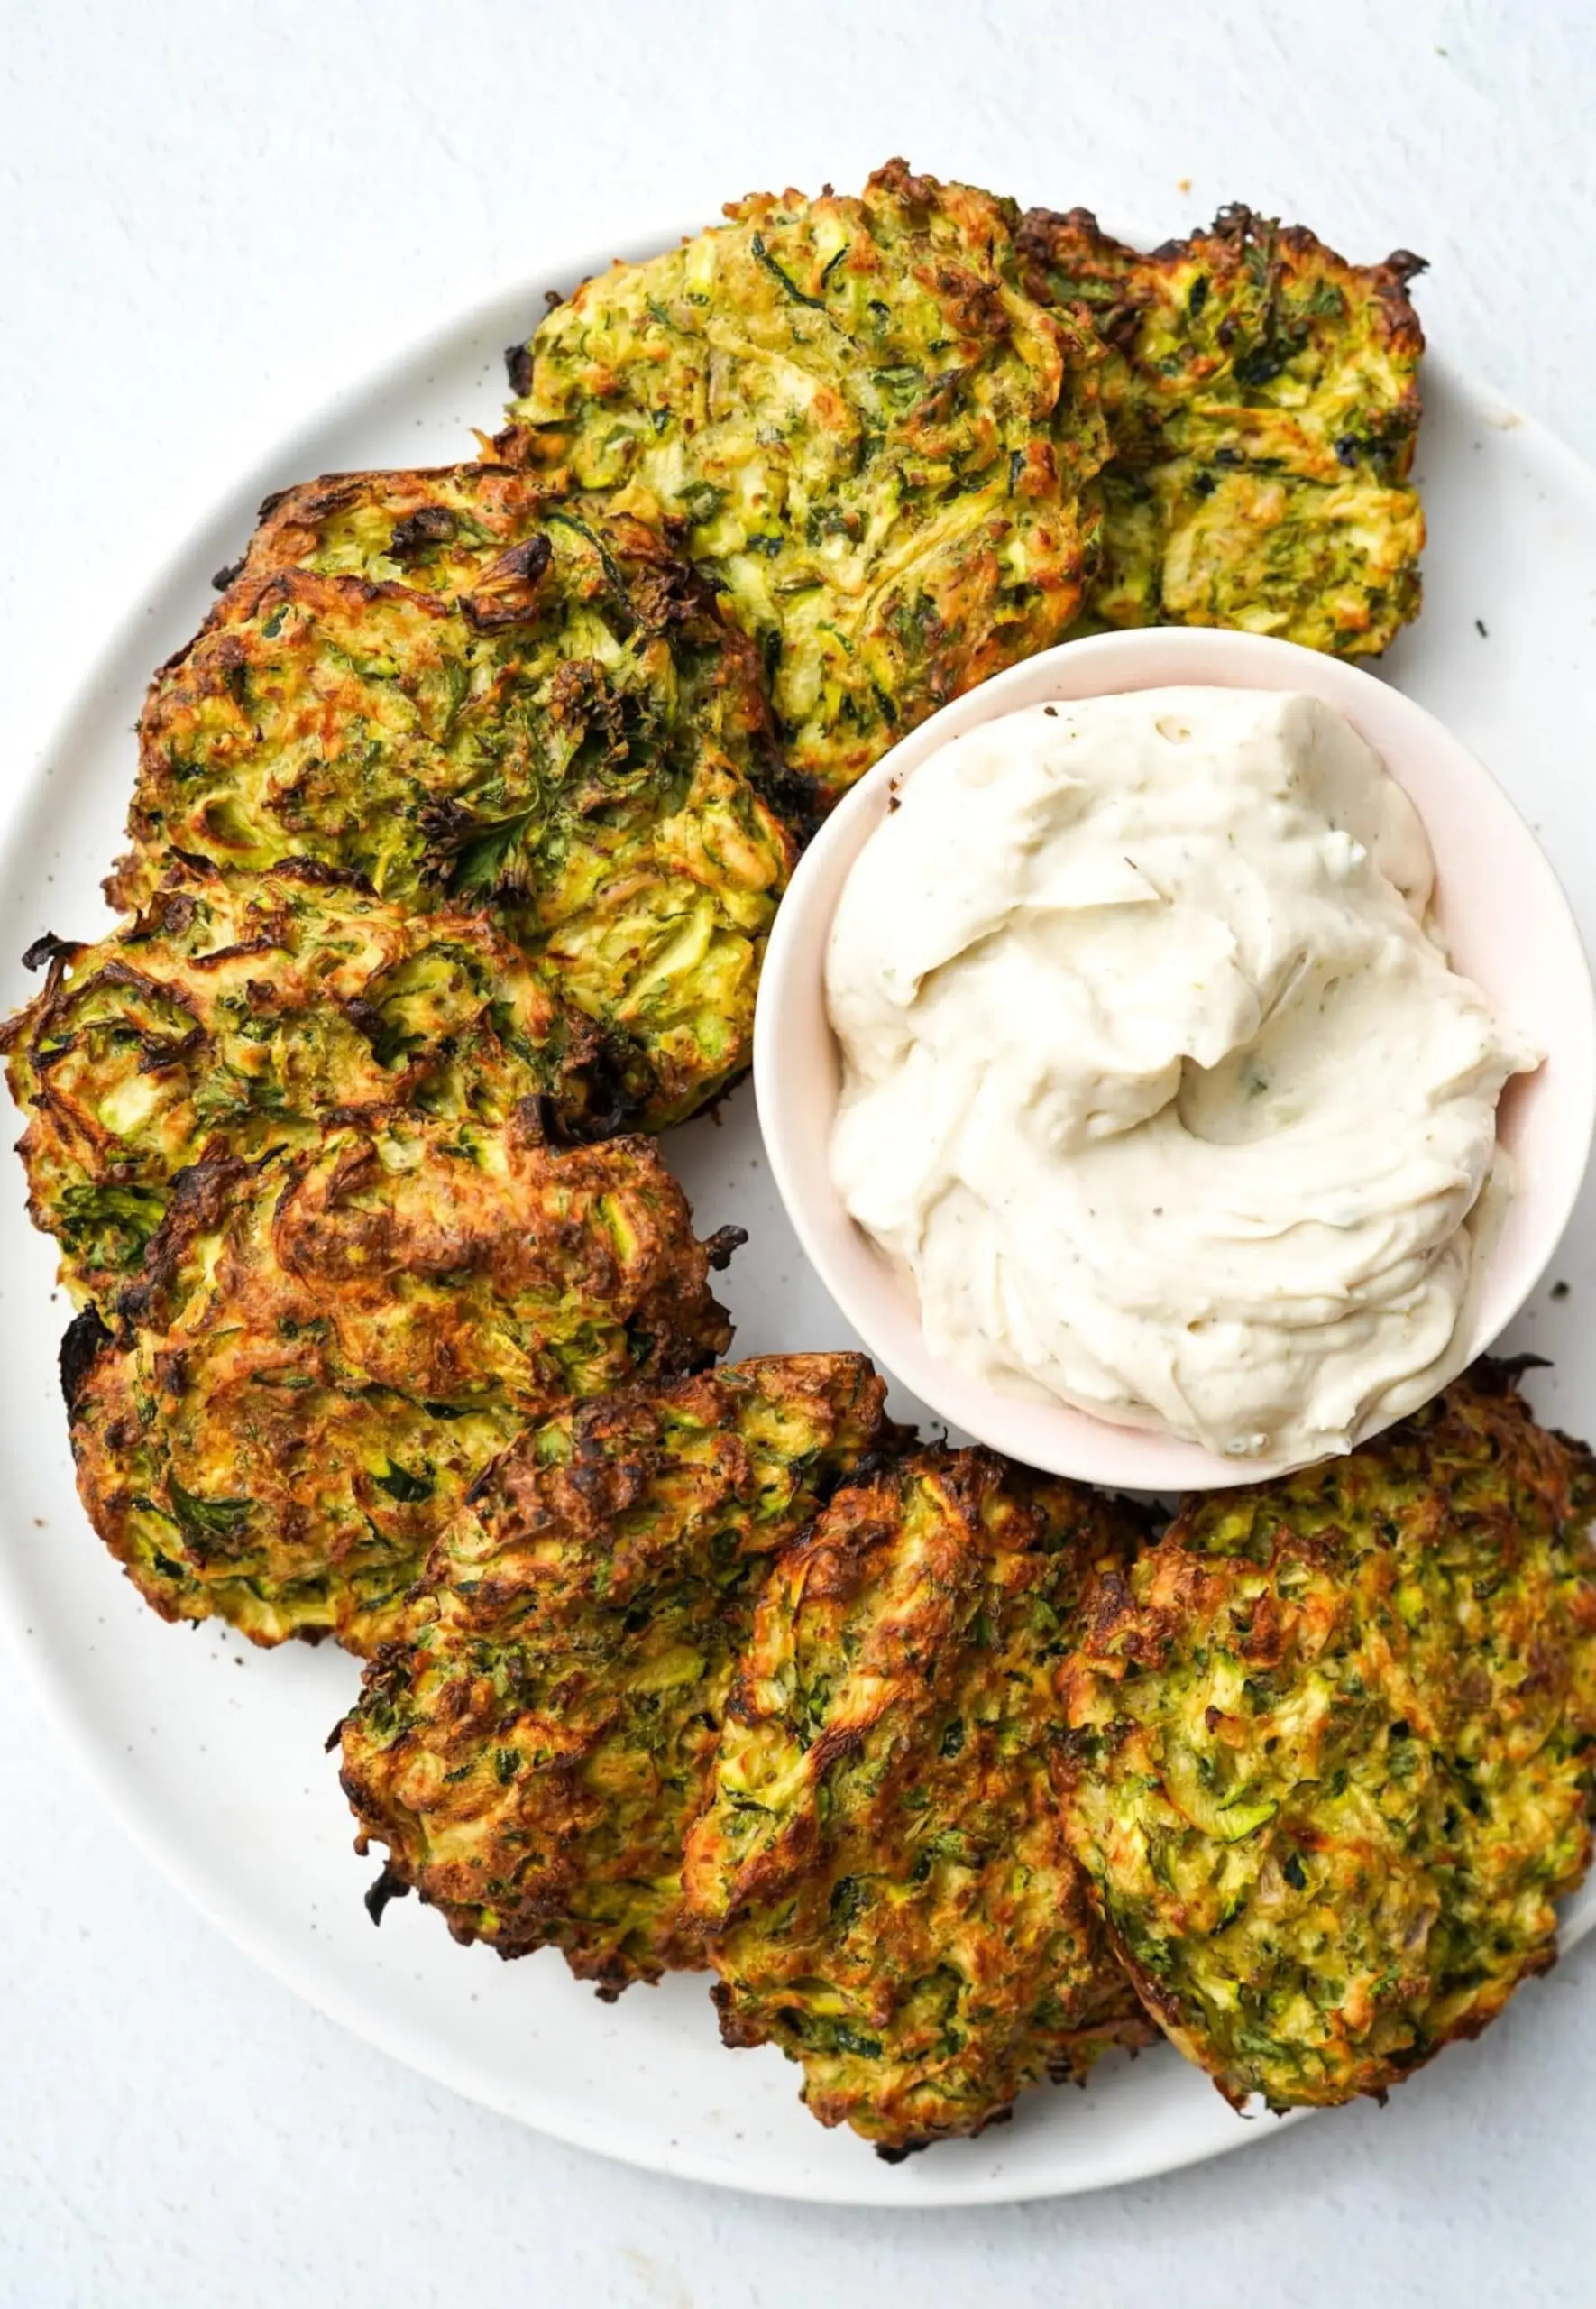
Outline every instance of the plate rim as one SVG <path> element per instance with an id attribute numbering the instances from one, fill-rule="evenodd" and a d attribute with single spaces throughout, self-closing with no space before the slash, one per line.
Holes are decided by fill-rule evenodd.
<path id="1" fill-rule="evenodd" d="M 312 2009 L 389 2059 L 523 2128 L 639 2170 L 780 2201 L 913 2212 L 1032 2202 L 1089 2194 L 1186 2169 L 1258 2143 L 1314 2111 L 1290 2111 L 1267 2128 L 1238 2118 L 1230 2132 L 1159 2152 L 1153 2163 L 1128 2157 L 1108 2176 L 971 2175 L 951 2194 L 933 2182 L 925 2194 L 907 2194 L 900 2167 L 890 2180 L 860 2143 L 860 2185 L 844 2192 L 779 2174 L 750 2179 L 703 2151 L 670 2142 L 651 2156 L 602 2137 L 603 2128 L 575 2112 L 558 2124 L 532 2119 L 482 2083 L 464 2083 L 447 2069 L 371 2024 L 368 2009 L 335 1979 L 320 1980 L 289 1941 L 254 1922 L 246 1903 L 219 1894 L 213 1881 L 162 1840 L 160 1808 L 119 1780 L 63 1666 L 27 1639 L 20 1550 L 11 1535 L 11 1512 L 0 1502 L 0 1624 L 29 1690 L 92 1793 L 145 1861 L 236 1949 Z M 396 388 L 518 302 L 535 317 L 543 282 L 577 283 L 619 262 L 634 262 L 702 228 L 677 223 L 643 234 L 617 234 L 607 253 L 555 245 L 549 258 L 401 339 L 353 380 L 302 411 L 235 480 L 188 515 L 104 633 L 0 811 L 0 869 L 9 864 L 38 816 L 48 816 L 51 768 L 74 753 L 77 738 L 157 603 L 183 589 L 191 565 L 213 534 L 252 528 L 259 499 L 281 483 L 281 473 L 315 462 L 309 445 L 362 405 Z M 1537 457 L 1564 469 L 1574 488 L 1596 500 L 1596 467 L 1545 425 L 1446 357 L 1428 349 L 1426 372 L 1461 394 L 1484 420 L 1524 434 Z M 1558 1942 L 1566 1950 L 1596 1927 L 1595 1904 Z"/>

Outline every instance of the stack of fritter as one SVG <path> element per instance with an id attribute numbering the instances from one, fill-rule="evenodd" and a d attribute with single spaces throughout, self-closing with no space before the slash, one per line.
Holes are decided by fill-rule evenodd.
<path id="1" fill-rule="evenodd" d="M 1151 621 L 1234 625 L 1353 656 L 1380 650 L 1418 610 L 1423 514 L 1408 480 L 1418 417 L 1422 335 L 1406 289 L 1422 262 L 1400 251 L 1375 268 L 1350 267 L 1309 234 L 1227 208 L 1210 230 L 1144 256 L 1103 235 L 1088 211 L 1029 213 L 973 189 L 915 176 L 894 161 L 855 198 L 761 196 L 728 207 L 729 221 L 643 264 L 621 264 L 582 284 L 509 359 L 516 397 L 495 453 L 677 535 L 759 647 L 787 761 L 834 799 L 917 720 L 1001 667 L 1071 634 Z"/>
<path id="2" fill-rule="evenodd" d="M 509 1452 L 439 1544 L 343 1732 L 344 1785 L 367 1837 L 388 1845 L 382 1892 L 416 1886 L 461 1938 L 485 1938 L 511 1957 L 552 1944 L 606 1995 L 665 1970 L 715 1964 L 727 2042 L 778 2042 L 804 2065 L 809 2105 L 894 2153 L 986 2125 L 1041 2076 L 1083 2075 L 1103 2049 L 1151 2034 L 1093 1915 L 1049 1781 L 1049 1755 L 1061 1731 L 1052 1681 L 1074 1639 L 1080 1591 L 1096 1564 L 1124 1556 L 1137 1525 L 1118 1505 L 970 1451 L 915 1453 L 872 1473 L 871 1458 L 912 1449 L 883 1419 L 881 1383 L 857 1356 L 771 1357 L 564 1412 Z"/>
<path id="3" fill-rule="evenodd" d="M 983 2129 L 1038 2079 L 1084 2075 L 1104 2050 L 1165 2032 L 1234 2099 L 1328 2102 L 1384 2089 L 1454 2036 L 1474 2033 L 1554 1955 L 1554 1900 L 1584 1874 L 1596 1736 L 1596 1459 L 1535 1424 L 1505 1367 L 1481 1366 L 1420 1415 L 1353 1457 L 1270 1486 L 1192 1501 L 1154 1546 L 1139 1512 L 975 1451 L 919 1450 L 882 1425 L 879 1385 L 856 1357 L 773 1358 L 583 1406 L 527 1436 L 442 1539 L 343 1732 L 345 1782 L 362 1832 L 389 1847 L 381 1894 L 417 1887 L 462 1938 L 485 1937 L 508 1956 L 551 1944 L 607 1994 L 666 1969 L 712 1964 L 726 2042 L 777 2045 L 803 2065 L 807 2105 L 892 2155 Z"/>
<path id="4" fill-rule="evenodd" d="M 1349 652 L 1380 648 L 1417 609 L 1421 513 L 1408 486 L 1422 338 L 1404 290 L 1417 259 L 1362 271 L 1241 209 L 1147 259 L 1102 235 L 1087 211 L 1036 212 L 890 162 L 856 198 L 754 196 L 676 250 L 587 281 L 510 358 L 518 395 L 493 460 L 434 471 L 336 474 L 278 494 L 198 638 L 158 673 L 142 720 L 130 846 L 106 887 L 131 921 L 86 955 L 58 947 L 45 996 L 7 1030 L 38 1221 L 60 1237 L 70 1286 L 100 1301 L 136 1273 L 170 1179 L 203 1151 L 264 1152 L 329 1114 L 383 1106 L 500 1116 L 519 1095 L 547 1095 L 564 1130 L 663 1129 L 710 1101 L 747 1066 L 759 966 L 775 906 L 807 825 L 901 734 L 962 688 L 1071 632 L 1162 618 L 1237 624 Z"/>
<path id="5" fill-rule="evenodd" d="M 374 1643 L 438 1532 L 493 1455 L 559 1402 L 711 1363 L 730 1337 L 704 1275 L 731 1242 L 696 1243 L 687 1206 L 650 1144 L 617 1128 L 664 1129 L 715 1097 L 747 1064 L 759 960 L 809 801 L 778 759 L 754 645 L 656 529 L 489 463 L 431 472 L 341 475 L 277 497 L 199 636 L 157 674 L 142 721 L 130 848 L 106 886 L 128 918 L 92 949 L 42 939 L 43 992 L 5 1031 L 36 1220 L 60 1240 L 64 1280 L 85 1311 L 64 1356 L 81 1493 L 96 1527 L 155 1607 L 173 1617 L 225 1616 L 260 1642 L 329 1631 L 356 1651 Z"/>
<path id="6" fill-rule="evenodd" d="M 551 1943 L 606 1993 L 702 1960 L 702 1943 L 684 1916 L 681 1873 L 683 1838 L 707 1790 L 732 1669 L 770 1559 L 808 1524 L 831 1490 L 889 1435 L 882 1384 L 861 1357 L 817 1355 L 767 1358 L 567 1409 L 522 1436 L 437 1545 L 399 1641 L 374 1662 L 361 1706 L 344 1726 L 344 1781 L 363 1828 L 390 1845 L 389 1883 L 417 1886 L 461 1939 L 486 1938 L 509 1956 Z"/>

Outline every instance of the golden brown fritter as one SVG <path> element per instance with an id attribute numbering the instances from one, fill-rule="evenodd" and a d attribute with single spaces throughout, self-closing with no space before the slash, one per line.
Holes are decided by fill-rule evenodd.
<path id="1" fill-rule="evenodd" d="M 1080 606 L 1093 524 L 1079 514 L 1079 493 L 1108 447 L 1096 404 L 1095 341 L 1066 313 L 1046 313 L 1022 287 L 1014 203 L 912 172 L 896 160 L 873 175 L 860 198 L 757 195 L 727 207 L 728 221 L 642 264 L 620 264 L 586 282 L 544 320 L 511 371 L 518 395 L 499 451 L 654 520 L 679 524 L 690 554 L 724 589 L 763 653 L 789 762 L 834 798 L 935 706 L 1062 636 Z"/>
<path id="2" fill-rule="evenodd" d="M 565 1396 L 596 1394 L 641 1375 L 693 1370 L 726 1348 L 731 1329 L 708 1289 L 707 1266 L 725 1247 L 694 1241 L 687 1203 L 647 1140 L 623 1137 L 562 1153 L 543 1143 L 533 1114 L 500 1125 L 389 1115 L 365 1127 L 331 1124 L 317 1141 L 251 1164 L 224 1156 L 182 1173 L 139 1282 L 120 1301 L 117 1336 L 78 1331 L 66 1366 L 80 1492 L 94 1525 L 153 1606 L 168 1618 L 225 1617 L 260 1643 L 329 1631 L 356 1651 L 381 1642 L 435 1536 L 496 1451 Z"/>
<path id="3" fill-rule="evenodd" d="M 702 580 L 641 523 L 533 500 L 514 513 L 519 540 L 473 575 L 458 529 L 445 566 L 405 552 L 402 578 L 350 574 L 346 563 L 387 569 L 396 535 L 427 510 L 377 474 L 343 478 L 335 520 L 311 488 L 277 507 L 249 575 L 231 585 L 198 638 L 159 673 L 144 711 L 129 851 L 106 884 L 113 903 L 138 909 L 148 901 L 170 850 L 257 872 L 295 858 L 357 876 L 405 910 L 482 906 L 545 967 L 558 991 L 632 1053 L 635 1110 L 654 1129 L 686 1116 L 747 1065 L 758 961 L 795 854 L 793 833 L 770 796 L 782 787 L 756 653 Z M 470 594 L 423 590 L 418 578 L 476 586 Z"/>
<path id="4" fill-rule="evenodd" d="M 1261 464 L 1216 470 L 1198 458 L 1169 458 L 1138 478 L 1114 470 L 1103 478 L 1102 559 L 1084 630 L 1154 623 L 1224 626 L 1275 636 L 1329 653 L 1357 655 L 1382 649 L 1419 610 L 1417 558 L 1424 542 L 1424 520 L 1416 492 L 1351 474 L 1329 483 L 1307 481 Z"/>
<path id="5" fill-rule="evenodd" d="M 325 475 L 268 497 L 245 556 L 234 567 L 219 573 L 218 584 L 245 585 L 290 568 L 403 585 L 460 606 L 482 629 L 518 622 L 537 608 L 537 589 L 548 558 L 547 520 L 555 492 L 537 474 L 482 462 L 427 469 L 390 469 Z"/>
<path id="6" fill-rule="evenodd" d="M 1304 229 L 1282 228 L 1238 206 L 1222 212 L 1214 227 L 1143 255 L 1103 234 L 1089 211 L 1030 212 L 1019 235 L 1031 293 L 1092 320 L 1109 348 L 1100 383 L 1114 454 L 1102 478 L 1102 560 L 1087 610 L 1088 628 L 1166 622 L 1232 625 L 1351 656 L 1380 651 L 1417 612 L 1424 520 L 1408 479 L 1420 410 L 1421 331 L 1407 290 L 1422 261 L 1399 251 L 1378 267 L 1351 267 Z"/>
<path id="7" fill-rule="evenodd" d="M 343 1725 L 344 1782 L 361 1825 L 360 1850 L 373 1837 L 390 1847 L 381 1893 L 416 1886 L 462 1940 L 487 1939 L 506 1957 L 553 1945 L 604 1994 L 704 1961 L 701 1937 L 682 1919 L 682 1835 L 705 1792 L 733 1661 L 765 1564 L 885 1432 L 883 1384 L 861 1357 L 839 1354 L 766 1357 L 566 1408 L 524 1435 L 494 1467 L 436 1547 L 397 1640 L 368 1669 L 362 1699 Z"/>
<path id="8" fill-rule="evenodd" d="M 1304 228 L 1282 227 L 1238 205 L 1224 209 L 1212 227 L 1144 255 L 1103 234 L 1088 210 L 1029 212 L 1018 235 L 1032 294 L 1087 311 L 1110 351 L 1100 381 L 1115 455 L 1139 463 L 1170 449 L 1194 454 L 1225 447 L 1264 455 L 1280 453 L 1321 479 L 1363 467 L 1395 483 L 1408 476 L 1421 410 L 1417 373 L 1425 341 L 1407 289 L 1424 262 L 1400 250 L 1376 267 L 1351 266 Z"/>
<path id="9" fill-rule="evenodd" d="M 323 869 L 293 860 L 256 876 L 171 855 L 150 903 L 129 923 L 88 948 L 42 940 L 34 956 L 50 963 L 43 990 L 0 1031 L 13 1096 L 29 1120 L 19 1147 L 28 1172 L 33 1223 L 59 1238 L 67 1287 L 105 1306 L 136 1275 L 178 1172 L 209 1155 L 256 1157 L 317 1136 L 326 1119 L 399 1109 L 503 1122 L 525 1099 L 546 1098 L 551 1123 L 567 1136 L 600 1136 L 620 1118 L 600 1036 L 484 915 L 453 909 L 412 915 Z"/>
<path id="10" fill-rule="evenodd" d="M 1104 2050 L 1151 2036 L 1099 1929 L 1050 1782 L 1049 1758 L 1063 1727 L 1053 1680 L 1078 1633 L 1078 1597 L 1095 1566 L 1118 1559 L 1139 1527 L 1117 1503 L 974 1451 L 929 1451 L 840 1491 L 812 1530 L 779 1559 L 763 1593 L 727 1715 L 710 1806 L 690 1834 L 684 1874 L 692 1908 L 711 1933 L 724 2039 L 735 2047 L 775 2042 L 804 2067 L 803 2100 L 823 2124 L 847 2123 L 891 2155 L 985 2128 L 1031 2083 L 1083 2075 Z"/>
<path id="11" fill-rule="evenodd" d="M 1125 1570 L 1107 1571 L 1086 1604 L 1091 1633 L 1061 1677 L 1072 1731 L 1060 1767 L 1072 1837 L 1124 1961 L 1164 2031 L 1237 2102 L 1258 2092 L 1274 2106 L 1328 2104 L 1385 2090 L 1454 2038 L 1479 2034 L 1523 1981 L 1555 1961 L 1555 1900 L 1585 1875 L 1596 1714 L 1596 1458 L 1534 1422 L 1507 1367 L 1481 1365 L 1427 1409 L 1358 1452 L 1268 1485 L 1189 1500 L 1160 1543 Z"/>

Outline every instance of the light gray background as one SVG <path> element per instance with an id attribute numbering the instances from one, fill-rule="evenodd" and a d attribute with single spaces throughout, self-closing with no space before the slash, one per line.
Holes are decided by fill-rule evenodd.
<path id="1" fill-rule="evenodd" d="M 761 5 L 660 0 L 53 1 L 5 0 L 0 185 L 0 804 L 28 773 L 80 656 L 193 516 L 295 419 L 389 351 L 557 247 L 628 236 L 759 186 L 857 185 L 886 155 L 1164 235 L 1236 198 L 1307 223 L 1358 259 L 1404 243 L 1431 257 L 1421 308 L 1435 343 L 1596 457 L 1596 308 L 1590 292 L 1596 67 L 1589 7 L 1568 3 L 1203 6 L 1200 0 Z M 300 2006 L 219 1940 L 136 1856 L 65 1763 L 25 1690 L 0 1672 L 0 2301 L 21 2309 L 491 2303 L 493 2309 L 781 2309 L 821 2304 L 1588 2304 L 1596 2295 L 1587 2212 L 1596 2129 L 1596 1942 L 1524 1996 L 1482 2046 L 1456 2051 L 1392 2101 L 1303 2126 L 1230 2161 L 1089 2201 L 911 2218 L 775 2205 L 654 2180 L 527 2135 L 395 2067 Z"/>

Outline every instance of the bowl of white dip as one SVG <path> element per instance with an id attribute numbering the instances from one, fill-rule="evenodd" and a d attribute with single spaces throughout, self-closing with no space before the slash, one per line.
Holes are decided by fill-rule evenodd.
<path id="1" fill-rule="evenodd" d="M 821 826 L 782 904 L 766 961 L 754 1035 L 758 1113 L 776 1182 L 808 1257 L 878 1360 L 955 1427 L 1032 1466 L 1113 1486 L 1159 1490 L 1240 1483 L 1343 1451 L 1419 1406 L 1498 1337 L 1541 1276 L 1573 1208 L 1596 1118 L 1596 1011 L 1580 936 L 1554 871 L 1500 786 L 1442 723 L 1370 673 L 1270 639 L 1217 630 L 1151 630 L 1071 642 L 1016 667 L 940 711 L 880 761 Z"/>

